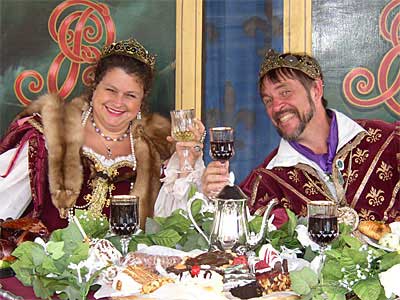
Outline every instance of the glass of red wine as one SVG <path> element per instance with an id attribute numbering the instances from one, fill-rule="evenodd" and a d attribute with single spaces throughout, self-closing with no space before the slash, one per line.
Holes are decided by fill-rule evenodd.
<path id="1" fill-rule="evenodd" d="M 234 132 L 232 127 L 214 127 L 210 129 L 210 155 L 213 160 L 217 160 L 223 163 L 227 161 L 233 157 L 234 153 Z"/>
<path id="2" fill-rule="evenodd" d="M 310 239 L 316 243 L 320 246 L 321 264 L 322 268 L 325 258 L 324 251 L 330 243 L 338 237 L 339 233 L 337 204 L 331 201 L 312 201 L 307 204 L 308 222 L 308 231 Z"/>
<path id="3" fill-rule="evenodd" d="M 139 226 L 139 219 L 138 210 L 139 198 L 134 195 L 116 195 L 111 197 L 110 214 L 110 229 L 112 233 L 120 237 L 121 239 L 122 255 L 126 255 L 128 251 L 128 248 L 131 237 L 137 230 Z"/>

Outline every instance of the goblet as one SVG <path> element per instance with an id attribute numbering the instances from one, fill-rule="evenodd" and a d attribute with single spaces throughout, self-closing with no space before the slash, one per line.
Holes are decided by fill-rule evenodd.
<path id="1" fill-rule="evenodd" d="M 214 127 L 210 129 L 210 155 L 213 160 L 217 160 L 223 163 L 228 160 L 231 159 L 234 154 L 234 132 L 232 127 Z"/>
<path id="2" fill-rule="evenodd" d="M 308 216 L 308 232 L 311 239 L 315 242 L 320 245 L 321 248 L 326 248 L 326 246 L 334 240 L 339 234 L 338 227 L 337 204 L 331 201 L 312 201 L 307 204 Z"/>
<path id="3" fill-rule="evenodd" d="M 195 115 L 194 109 L 185 109 L 183 110 L 174 110 L 170 112 L 171 118 L 171 135 L 176 141 L 183 142 L 193 141 L 195 137 L 193 132 L 191 131 L 189 127 L 195 127 L 194 119 Z M 184 161 L 182 168 L 177 172 L 184 173 L 193 171 L 193 167 L 190 164 L 188 160 L 189 149 L 185 147 L 183 151 Z"/>
<path id="4" fill-rule="evenodd" d="M 307 204 L 308 224 L 308 231 L 310 239 L 316 243 L 321 247 L 319 251 L 321 256 L 320 265 L 321 263 L 320 269 L 322 268 L 325 260 L 325 256 L 324 252 L 327 246 L 339 235 L 338 222 L 338 213 L 337 204 L 331 201 L 312 201 Z"/>
<path id="5" fill-rule="evenodd" d="M 132 195 L 116 195 L 111 197 L 110 216 L 110 229 L 112 233 L 116 235 L 121 237 L 122 255 L 126 255 L 128 251 L 128 247 L 132 234 L 135 233 L 139 226 L 138 206 L 139 200 L 138 196 Z"/>

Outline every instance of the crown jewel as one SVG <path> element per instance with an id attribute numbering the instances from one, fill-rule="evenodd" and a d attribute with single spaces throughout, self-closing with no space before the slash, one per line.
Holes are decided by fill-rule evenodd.
<path id="1" fill-rule="evenodd" d="M 261 65 L 259 73 L 259 79 L 260 79 L 271 70 L 279 68 L 289 68 L 299 70 L 301 71 L 313 79 L 322 78 L 321 68 L 316 60 L 306 54 L 302 55 L 296 54 L 280 54 L 276 52 L 272 49 L 269 49 L 266 54 Z"/>
<path id="2" fill-rule="evenodd" d="M 101 59 L 111 55 L 123 55 L 127 56 L 132 57 L 146 64 L 152 69 L 154 69 L 155 61 L 155 56 L 149 53 L 142 44 L 141 44 L 135 39 L 129 38 L 131 39 L 115 42 L 109 45 L 104 46 L 101 52 Z"/>

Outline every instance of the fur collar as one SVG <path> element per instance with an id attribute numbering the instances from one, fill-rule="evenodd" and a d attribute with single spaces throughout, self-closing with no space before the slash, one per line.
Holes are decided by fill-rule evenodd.
<path id="1" fill-rule="evenodd" d="M 81 163 L 80 150 L 84 143 L 84 131 L 82 125 L 82 113 L 88 109 L 88 101 L 82 97 L 78 97 L 69 102 L 65 102 L 56 95 L 48 94 L 31 103 L 18 117 L 22 117 L 36 113 L 40 113 L 48 152 L 49 188 L 54 206 L 58 208 L 61 217 L 66 217 L 69 208 L 73 207 L 80 193 L 83 180 L 83 169 Z M 168 120 L 158 114 L 153 114 L 135 122 L 132 130 L 135 141 L 135 151 L 137 162 L 137 178 L 132 193 L 139 196 L 139 211 L 142 227 L 144 226 L 145 218 L 153 215 L 153 208 L 160 186 L 160 175 L 161 161 L 169 158 L 173 151 L 173 145 L 166 141 L 166 136 L 170 135 L 170 124 Z"/>

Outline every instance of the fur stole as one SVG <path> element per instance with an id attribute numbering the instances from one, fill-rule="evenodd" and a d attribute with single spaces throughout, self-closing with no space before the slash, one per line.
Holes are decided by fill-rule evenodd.
<path id="1" fill-rule="evenodd" d="M 80 154 L 81 149 L 84 143 L 84 130 L 82 126 L 82 113 L 88 109 L 88 101 L 82 97 L 78 97 L 69 102 L 64 101 L 55 95 L 47 94 L 32 102 L 18 117 L 23 117 L 36 113 L 40 113 L 48 152 L 48 170 L 49 188 L 53 204 L 59 211 L 61 217 L 66 217 L 69 208 L 73 207 L 80 193 L 83 181 L 83 171 Z M 139 196 L 139 211 L 142 228 L 147 217 L 153 215 L 154 204 L 160 188 L 160 170 L 162 160 L 168 159 L 173 152 L 173 145 L 166 140 L 166 136 L 170 135 L 170 124 L 167 119 L 157 114 L 153 114 L 135 122 L 132 130 L 135 141 L 135 152 L 137 163 L 137 172 L 136 181 L 132 193 Z"/>

